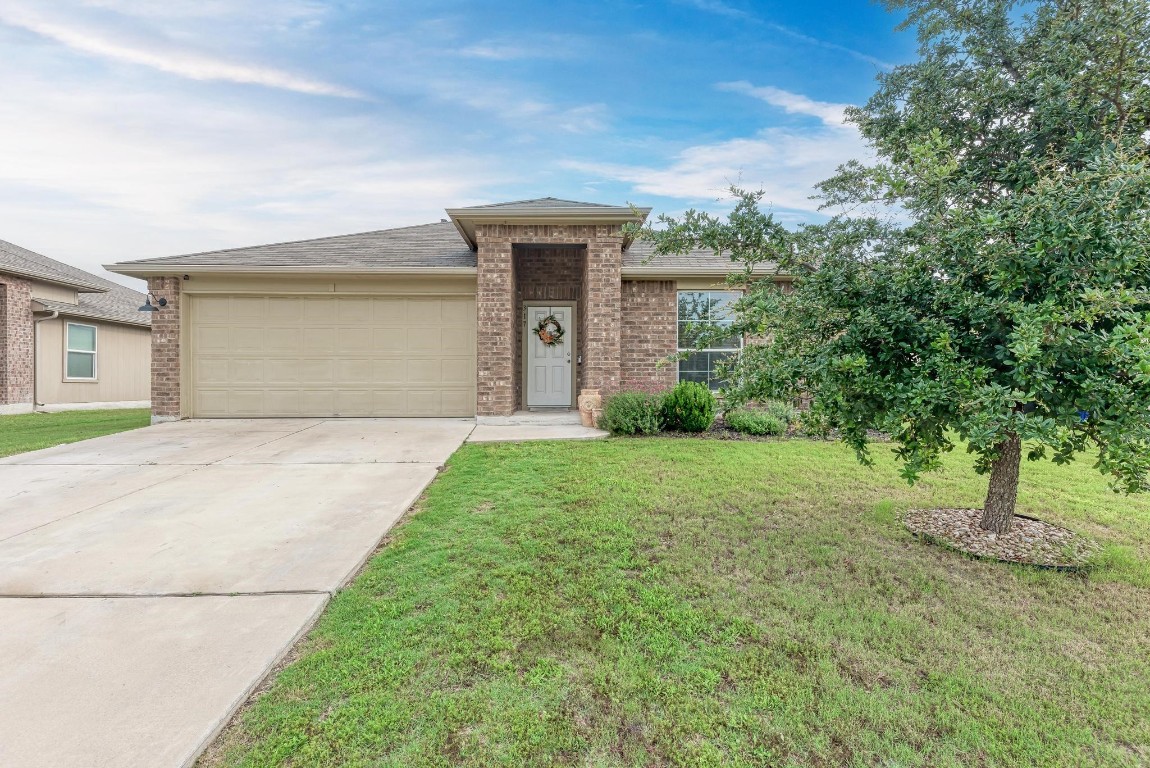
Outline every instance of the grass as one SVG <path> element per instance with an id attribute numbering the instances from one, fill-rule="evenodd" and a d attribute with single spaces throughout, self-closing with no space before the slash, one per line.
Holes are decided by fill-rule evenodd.
<path id="1" fill-rule="evenodd" d="M 0 457 L 31 451 L 142 427 L 149 425 L 150 415 L 149 409 L 115 409 L 111 410 L 72 411 L 53 413 L 40 413 L 0 416 Z"/>
<path id="2" fill-rule="evenodd" d="M 915 540 L 900 526 L 900 514 L 911 506 L 979 505 L 986 486 L 961 455 L 913 489 L 903 484 L 881 446 L 875 469 L 862 468 L 841 445 L 803 441 L 731 442 L 657 439 L 588 442 L 467 445 L 456 454 L 421 502 L 349 588 L 338 594 L 290 664 L 201 761 L 210 766 L 1146 766 L 1150 753 L 1150 498 L 1115 496 L 1086 462 L 1067 468 L 1025 465 L 1019 510 L 1075 529 L 1105 544 L 1096 569 L 1084 577 L 973 560 Z"/>

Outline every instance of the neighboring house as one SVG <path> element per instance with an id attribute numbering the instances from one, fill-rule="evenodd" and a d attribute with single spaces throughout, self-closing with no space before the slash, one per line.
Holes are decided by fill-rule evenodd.
<path id="1" fill-rule="evenodd" d="M 147 407 L 150 395 L 150 321 L 147 313 L 138 311 L 145 295 L 0 239 L 0 414 L 30 412 L 41 405 L 67 408 Z"/>
<path id="2" fill-rule="evenodd" d="M 650 210 L 546 199 L 453 209 L 438 223 L 336 237 L 110 264 L 111 271 L 147 279 L 151 292 L 168 304 L 153 315 L 153 419 L 192 417 L 321 416 L 407 416 L 506 417 L 522 409 L 575 408 L 580 391 L 665 388 L 678 380 L 711 381 L 715 363 L 742 343 L 736 337 L 721 348 L 698 352 L 677 363 L 665 360 L 689 342 L 691 324 L 703 319 L 722 319 L 723 307 L 736 296 L 722 285 L 733 264 L 709 251 L 651 259 L 650 244 L 628 242 L 621 229 L 626 222 L 645 219 Z M 552 315 L 565 331 L 559 342 L 549 347 L 535 334 L 540 322 Z"/>

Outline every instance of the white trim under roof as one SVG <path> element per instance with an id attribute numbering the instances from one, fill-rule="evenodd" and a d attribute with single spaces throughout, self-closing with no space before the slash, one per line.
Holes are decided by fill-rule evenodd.
<path id="1" fill-rule="evenodd" d="M 477 249 L 476 234 L 476 224 L 533 224 L 537 223 L 586 225 L 595 224 L 620 224 L 645 221 L 652 209 L 626 206 L 573 206 L 533 207 L 500 206 L 496 207 L 478 207 L 450 208 L 445 211 L 472 251 Z"/>

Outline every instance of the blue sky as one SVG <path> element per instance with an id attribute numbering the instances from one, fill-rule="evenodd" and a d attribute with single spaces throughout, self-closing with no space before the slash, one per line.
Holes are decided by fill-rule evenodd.
<path id="1" fill-rule="evenodd" d="M 879 71 L 914 58 L 914 36 L 892 31 L 900 19 L 863 0 L 806 3 L 693 0 L 674 2 L 399 2 L 330 0 L 6 0 L 0 7 L 0 53 L 7 65 L 0 83 L 0 237 L 89 270 L 111 261 L 345 233 L 436 221 L 447 207 L 543 196 L 646 205 L 671 214 L 693 207 L 721 211 L 723 190 L 731 181 L 766 190 L 769 203 L 788 222 L 818 219 L 810 187 L 843 161 L 866 153 L 854 129 L 841 123 L 842 105 L 866 101 Z"/>

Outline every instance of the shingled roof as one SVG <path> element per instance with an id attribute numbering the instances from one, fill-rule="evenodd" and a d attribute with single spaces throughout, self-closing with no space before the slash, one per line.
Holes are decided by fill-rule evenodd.
<path id="1" fill-rule="evenodd" d="M 17 276 L 70 287 L 82 291 L 102 292 L 106 290 L 102 280 L 93 275 L 6 241 L 0 239 L 0 271 Z"/>
<path id="2" fill-rule="evenodd" d="M 0 239 L 0 272 L 38 281 L 59 285 L 77 290 L 77 304 L 47 299 L 35 299 L 36 304 L 46 310 L 71 316 L 144 326 L 150 326 L 150 314 L 137 311 L 145 298 L 144 294 Z"/>
<path id="3" fill-rule="evenodd" d="M 393 268 L 476 268 L 476 257 L 450 222 L 437 223 L 339 236 L 129 261 L 115 266 L 120 267 L 159 265 L 185 266 L 270 267 L 298 268 L 323 267 L 362 268 L 366 270 Z"/>
<path id="4" fill-rule="evenodd" d="M 144 259 L 111 265 L 109 269 L 127 274 L 155 273 L 157 268 L 221 268 L 229 271 L 281 269 L 298 272 L 335 270 L 340 271 L 471 271 L 476 269 L 478 257 L 464 234 L 464 229 L 451 220 L 436 223 L 339 236 Z M 653 248 L 649 242 L 634 242 L 624 252 L 623 271 L 630 274 L 683 274 L 724 275 L 736 267 L 729 259 L 706 250 L 698 250 L 682 255 L 666 255 L 651 259 Z M 589 212 L 603 211 L 613 216 L 635 216 L 632 208 L 549 198 L 536 199 L 448 210 L 451 216 L 463 211 L 484 212 L 486 219 L 493 211 L 569 211 L 576 209 Z M 755 271 L 770 271 L 766 266 Z"/>

